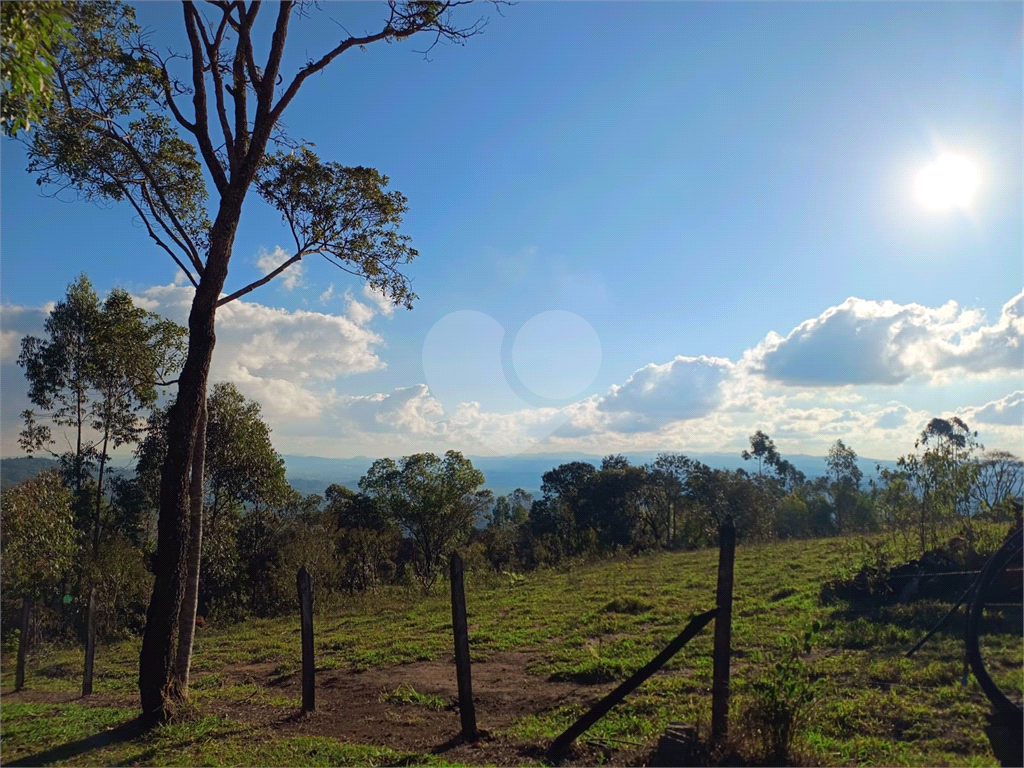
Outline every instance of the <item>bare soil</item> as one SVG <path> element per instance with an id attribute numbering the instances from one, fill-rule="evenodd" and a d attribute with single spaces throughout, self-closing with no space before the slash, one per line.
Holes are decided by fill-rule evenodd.
<path id="1" fill-rule="evenodd" d="M 259 697 L 240 702 L 213 700 L 203 705 L 204 711 L 271 729 L 279 736 L 305 735 L 331 737 L 347 743 L 385 746 L 394 750 L 443 755 L 445 761 L 476 765 L 541 764 L 547 743 L 522 742 L 498 734 L 519 718 L 571 703 L 592 704 L 613 686 L 609 685 L 584 685 L 568 682 L 549 682 L 526 670 L 537 657 L 529 653 L 494 652 L 484 661 L 475 661 L 472 668 L 473 697 L 480 739 L 469 743 L 462 739 L 454 658 L 410 663 L 358 672 L 340 669 L 318 670 L 316 678 L 316 712 L 302 714 L 298 707 L 288 708 L 260 702 Z M 229 665 L 221 670 L 223 685 L 256 684 L 275 696 L 301 699 L 301 674 L 274 676 L 275 663 Z M 49 703 L 77 702 L 94 706 L 136 707 L 138 702 L 132 697 L 96 693 L 84 701 L 75 693 L 32 692 L 4 692 L 4 700 Z M 627 745 L 611 754 L 601 754 L 597 747 L 580 745 L 567 762 L 573 764 L 643 765 L 648 750 Z M 382 701 L 382 695 L 402 685 L 412 686 L 417 692 L 439 697 L 449 705 L 443 709 Z"/>

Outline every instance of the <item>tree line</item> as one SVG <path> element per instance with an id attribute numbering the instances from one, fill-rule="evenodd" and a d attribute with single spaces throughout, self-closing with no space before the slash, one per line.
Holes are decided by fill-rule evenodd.
<path id="1" fill-rule="evenodd" d="M 232 621 L 293 610 L 295 571 L 303 565 L 313 574 L 319 594 L 341 596 L 402 583 L 428 594 L 443 574 L 452 551 L 459 547 L 470 571 L 519 573 L 572 560 L 659 549 L 690 549 L 716 545 L 720 523 L 731 518 L 741 541 L 886 533 L 908 557 L 921 555 L 955 530 L 971 542 L 977 519 L 1008 520 L 1024 482 L 1024 464 L 1010 453 L 986 451 L 960 418 L 932 418 L 909 453 L 865 483 L 855 450 L 838 439 L 826 455 L 827 475 L 808 479 L 779 453 L 771 437 L 760 430 L 750 436 L 745 469 L 714 469 L 681 453 L 663 453 L 646 465 L 633 465 L 622 455 L 607 455 L 599 464 L 571 461 L 543 473 L 538 499 L 521 489 L 495 499 L 482 473 L 458 451 L 375 460 L 354 490 L 338 484 L 306 497 L 291 488 L 258 404 L 224 381 L 215 385 L 206 400 L 203 486 L 197 489 L 202 520 L 196 571 L 185 597 L 189 612 L 211 621 Z M 153 576 L 161 471 L 167 451 L 173 402 L 158 404 L 157 390 L 180 364 L 181 328 L 135 307 L 127 294 L 117 289 L 101 302 L 84 275 L 71 285 L 46 322 L 46 338 L 25 337 L 21 356 L 35 409 L 26 412 L 22 443 L 29 453 L 49 452 L 60 459 L 60 472 L 43 474 L 3 493 L 3 634 L 10 639 L 18 598 L 30 593 L 42 609 L 41 633 L 56 637 L 81 633 L 82 598 L 95 586 L 101 598 L 100 635 L 108 640 L 142 631 Z M 135 474 L 108 479 L 109 449 L 135 445 Z M 56 453 L 53 426 L 73 436 L 66 451 Z"/>

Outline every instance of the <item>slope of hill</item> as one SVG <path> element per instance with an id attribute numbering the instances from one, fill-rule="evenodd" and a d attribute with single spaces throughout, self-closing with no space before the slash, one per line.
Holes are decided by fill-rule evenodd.
<path id="1" fill-rule="evenodd" d="M 11 487 L 34 477 L 45 470 L 59 468 L 59 462 L 53 459 L 37 457 L 23 457 L 19 458 L 5 458 L 0 461 L 0 488 L 5 489 Z"/>

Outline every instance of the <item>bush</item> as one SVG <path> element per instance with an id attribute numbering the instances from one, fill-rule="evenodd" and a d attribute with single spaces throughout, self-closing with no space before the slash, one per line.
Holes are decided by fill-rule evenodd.
<path id="1" fill-rule="evenodd" d="M 816 621 L 811 629 L 804 633 L 802 642 L 796 637 L 783 637 L 783 648 L 769 660 L 769 672 L 748 685 L 751 696 L 743 715 L 760 736 L 766 758 L 772 766 L 790 763 L 792 742 L 804 724 L 809 707 L 815 696 L 817 686 L 801 656 L 810 652 L 812 641 L 820 630 L 820 624 Z"/>

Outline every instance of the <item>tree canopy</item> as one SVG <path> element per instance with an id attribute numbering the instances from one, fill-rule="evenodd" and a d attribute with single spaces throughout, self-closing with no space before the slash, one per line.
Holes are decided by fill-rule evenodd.
<path id="1" fill-rule="evenodd" d="M 398 463 L 391 459 L 380 459 L 374 462 L 359 483 L 360 489 L 378 503 L 412 539 L 415 548 L 414 571 L 426 593 L 438 577 L 452 550 L 467 539 L 479 513 L 489 509 L 493 501 L 491 492 L 480 489 L 485 477 L 459 452 L 450 450 L 442 458 L 428 452 L 404 457 Z"/>

